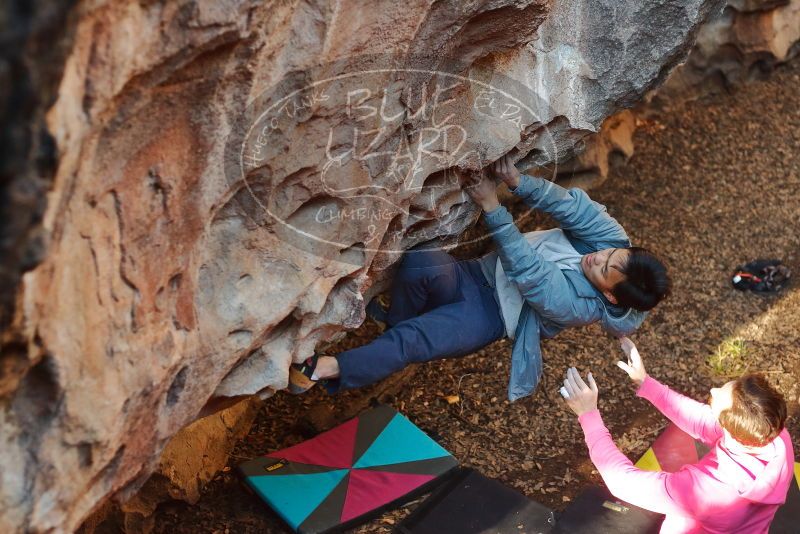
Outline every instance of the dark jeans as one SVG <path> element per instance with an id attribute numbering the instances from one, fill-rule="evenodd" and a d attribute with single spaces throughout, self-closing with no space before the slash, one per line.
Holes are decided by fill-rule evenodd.
<path id="1" fill-rule="evenodd" d="M 340 369 L 340 378 L 328 382 L 329 391 L 359 387 L 376 382 L 412 363 L 424 362 L 444 358 L 465 356 L 504 336 L 505 330 L 498 304 L 476 260 L 458 261 L 445 252 L 436 250 L 412 250 L 406 252 L 394 281 L 391 293 L 391 306 L 388 312 L 388 330 L 367 345 L 340 353 L 337 358 Z"/>

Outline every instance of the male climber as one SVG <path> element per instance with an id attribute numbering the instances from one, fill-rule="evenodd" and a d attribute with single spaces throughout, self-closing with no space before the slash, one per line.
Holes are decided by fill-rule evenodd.
<path id="1" fill-rule="evenodd" d="M 369 385 L 413 363 L 471 354 L 505 335 L 514 340 L 508 396 L 512 401 L 533 393 L 543 370 L 539 338 L 551 338 L 565 328 L 599 322 L 611 335 L 622 336 L 637 330 L 648 312 L 670 292 L 670 281 L 665 267 L 657 257 L 642 248 L 632 247 L 622 226 L 581 189 L 565 189 L 543 178 L 521 175 L 507 155 L 494 163 L 490 171 L 530 207 L 547 213 L 560 223 L 561 228 L 520 234 L 509 212 L 498 202 L 495 181 L 485 176 L 467 191 L 483 210 L 485 223 L 497 245 L 497 251 L 469 261 L 458 261 L 442 250 L 407 250 L 393 283 L 390 308 L 384 311 L 375 298 L 366 309 L 374 319 L 384 321 L 389 328 L 369 344 L 331 356 L 316 355 L 290 369 L 290 390 L 301 393 L 322 380 L 330 392 Z"/>

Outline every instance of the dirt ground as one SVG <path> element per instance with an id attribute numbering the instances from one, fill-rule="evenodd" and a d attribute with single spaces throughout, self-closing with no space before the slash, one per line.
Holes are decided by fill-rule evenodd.
<path id="1" fill-rule="evenodd" d="M 745 369 L 763 371 L 785 394 L 790 407 L 789 427 L 796 450 L 800 450 L 800 414 L 797 403 L 800 392 L 800 282 L 771 297 L 734 291 L 729 282 L 733 267 L 758 257 L 781 258 L 800 277 L 800 61 L 778 71 L 769 79 L 729 93 L 678 106 L 671 114 L 648 122 L 636 135 L 636 154 L 628 163 L 614 168 L 613 177 L 590 194 L 626 227 L 634 243 L 657 251 L 669 265 L 675 286 L 671 298 L 656 309 L 634 337 L 651 375 L 698 399 L 707 399 L 709 388 L 721 384 Z M 578 423 L 556 392 L 569 365 L 593 372 L 600 389 L 600 410 L 618 445 L 631 459 L 639 458 L 666 423 L 648 402 L 636 398 L 625 374 L 614 365 L 620 354 L 616 343 L 595 326 L 566 332 L 544 343 L 545 379 L 535 396 L 511 404 L 505 399 L 511 345 L 504 339 L 462 359 L 425 364 L 376 386 L 332 398 L 318 390 L 297 398 L 281 392 L 267 401 L 249 436 L 236 447 L 229 465 L 297 443 L 363 409 L 374 399 L 392 404 L 439 441 L 462 462 L 504 482 L 551 508 L 561 510 L 586 486 L 600 481 L 589 460 Z M 270 533 L 287 532 L 265 506 L 241 488 L 231 470 L 213 480 L 196 506 L 170 502 L 156 512 L 156 533 Z M 357 529 L 362 533 L 388 532 L 417 503 L 412 503 Z M 370 322 L 342 342 L 344 347 L 363 344 L 379 332 Z M 457 394 L 461 401 L 449 405 L 443 397 Z"/>

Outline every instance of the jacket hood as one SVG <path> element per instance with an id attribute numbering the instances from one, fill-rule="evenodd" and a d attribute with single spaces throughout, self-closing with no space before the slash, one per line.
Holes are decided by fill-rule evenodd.
<path id="1" fill-rule="evenodd" d="M 621 315 L 616 316 L 611 311 L 616 312 L 619 308 L 612 310 L 610 306 L 606 305 L 604 314 L 601 319 L 601 323 L 604 330 L 617 337 L 628 335 L 635 331 L 643 322 L 646 317 L 648 312 L 639 311 L 632 308 L 622 310 Z"/>
<path id="2" fill-rule="evenodd" d="M 563 271 L 566 278 L 572 285 L 577 295 L 583 298 L 590 298 L 598 300 L 602 307 L 602 314 L 600 320 L 601 325 L 605 331 L 617 337 L 631 334 L 642 324 L 648 313 L 629 308 L 624 308 L 611 304 L 589 281 L 582 272 L 574 271 Z"/>
<path id="3" fill-rule="evenodd" d="M 741 497 L 756 503 L 767 504 L 781 504 L 785 502 L 789 485 L 794 477 L 794 456 L 788 432 L 784 429 L 778 437 L 764 447 L 758 448 L 751 448 L 738 443 L 725 432 L 725 438 L 719 443 L 718 450 L 719 469 L 733 485 Z"/>
<path id="4" fill-rule="evenodd" d="M 640 311 L 630 308 L 622 308 L 612 305 L 603 299 L 601 299 L 604 309 L 600 321 L 604 330 L 615 337 L 626 336 L 632 333 L 639 328 L 649 313 Z"/>

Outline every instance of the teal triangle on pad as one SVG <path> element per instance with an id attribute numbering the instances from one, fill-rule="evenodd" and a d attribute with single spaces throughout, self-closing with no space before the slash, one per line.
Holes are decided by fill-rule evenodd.
<path id="1" fill-rule="evenodd" d="M 349 471 L 349 469 L 340 469 L 326 472 L 309 474 L 275 475 L 253 476 L 247 477 L 247 481 L 250 485 L 295 531 L 303 521 L 323 502 Z"/>
<path id="2" fill-rule="evenodd" d="M 449 453 L 398 412 L 360 458 L 356 462 L 352 467 L 356 468 L 363 468 L 449 456 Z"/>

